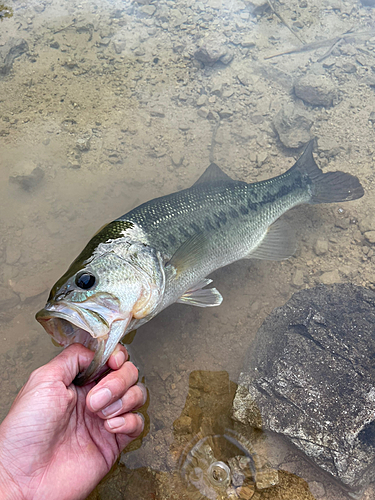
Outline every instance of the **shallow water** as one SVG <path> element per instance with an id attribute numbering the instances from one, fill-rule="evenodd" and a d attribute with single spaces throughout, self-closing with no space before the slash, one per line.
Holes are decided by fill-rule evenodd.
<path id="1" fill-rule="evenodd" d="M 291 167 L 299 153 L 282 145 L 273 126 L 275 116 L 286 103 L 308 114 L 313 123 L 309 135 L 318 137 L 318 164 L 331 170 L 341 169 L 359 176 L 367 196 L 350 204 L 298 207 L 285 216 L 297 231 L 299 245 L 295 257 L 283 262 L 240 261 L 213 274 L 214 285 L 225 299 L 219 308 L 205 310 L 181 305 L 171 306 L 139 330 L 131 346 L 131 357 L 140 368 L 150 394 L 148 434 L 121 457 L 121 463 L 89 498 L 210 498 L 179 479 L 178 457 L 199 432 L 219 434 L 232 427 L 229 404 L 222 394 L 232 398 L 243 360 L 261 323 L 275 307 L 284 304 L 297 289 L 338 281 L 374 287 L 374 255 L 360 230 L 360 222 L 374 212 L 374 132 L 375 10 L 353 1 L 311 1 L 271 2 L 283 21 L 268 6 L 251 13 L 252 3 L 246 0 L 108 1 L 50 1 L 8 2 L 5 10 L 14 14 L 0 21 L 0 49 L 7 53 L 11 44 L 17 47 L 15 61 L 1 66 L 0 155 L 0 257 L 0 362 L 3 374 L 0 384 L 0 420 L 4 417 L 14 398 L 31 371 L 59 353 L 33 317 L 44 304 L 49 290 L 96 230 L 146 200 L 190 186 L 213 160 L 233 178 L 251 182 L 278 175 Z M 180 418 L 191 397 L 189 378 L 193 372 L 210 372 L 218 400 L 226 400 L 225 406 L 209 404 L 204 428 L 187 427 L 179 438 L 173 423 Z M 307 72 L 330 75 L 336 86 L 333 106 L 308 106 L 293 93 L 293 79 Z M 311 496 L 304 496 L 304 484 L 288 479 L 281 498 L 321 498 L 327 500 L 343 498 L 340 490 L 307 464 L 294 472 L 310 483 Z M 194 55 L 200 42 L 215 35 L 223 59 L 211 65 L 202 63 Z M 264 58 L 302 45 L 286 24 L 306 43 L 332 39 L 352 28 L 362 34 L 270 59 Z M 293 464 L 293 451 L 277 441 L 275 464 Z M 195 387 L 197 403 L 205 397 L 204 385 Z M 259 489 L 257 499 L 273 494 Z M 375 498 L 371 485 L 364 498 Z M 31 174 L 37 166 L 43 174 Z"/>

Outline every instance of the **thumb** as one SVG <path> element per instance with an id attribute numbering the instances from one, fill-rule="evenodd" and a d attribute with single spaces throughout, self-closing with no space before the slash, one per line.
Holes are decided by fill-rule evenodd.
<path id="1" fill-rule="evenodd" d="M 81 344 L 75 343 L 70 345 L 48 363 L 37 370 L 39 375 L 42 376 L 44 381 L 62 381 L 67 388 L 71 384 L 77 375 L 88 367 L 94 357 L 94 353 Z"/>

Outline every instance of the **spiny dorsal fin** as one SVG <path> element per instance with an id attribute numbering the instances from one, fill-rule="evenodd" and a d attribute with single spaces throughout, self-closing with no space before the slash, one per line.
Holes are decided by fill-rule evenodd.
<path id="1" fill-rule="evenodd" d="M 210 183 L 220 181 L 225 181 L 236 182 L 229 176 L 222 171 L 215 163 L 211 163 L 205 171 L 193 185 L 194 186 L 201 184 Z"/>

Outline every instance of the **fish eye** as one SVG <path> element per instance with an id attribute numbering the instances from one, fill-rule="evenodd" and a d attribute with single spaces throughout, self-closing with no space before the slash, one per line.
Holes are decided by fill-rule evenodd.
<path id="1" fill-rule="evenodd" d="M 96 279 L 94 275 L 90 273 L 86 272 L 84 272 L 77 275 L 75 281 L 76 285 L 80 288 L 85 289 L 89 289 L 93 287 L 96 281 Z"/>

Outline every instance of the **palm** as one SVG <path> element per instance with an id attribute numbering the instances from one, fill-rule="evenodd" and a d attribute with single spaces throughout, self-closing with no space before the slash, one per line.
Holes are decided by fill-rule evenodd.
<path id="1" fill-rule="evenodd" d="M 71 384 L 67 386 L 53 370 L 48 373 L 36 370 L 16 399 L 8 416 L 2 424 L 0 436 L 1 447 L 0 458 L 13 465 L 7 471 L 13 477 L 22 478 L 19 482 L 26 494 L 24 498 L 45 498 L 74 499 L 85 498 L 110 469 L 121 451 L 132 438 L 125 434 L 110 433 L 105 427 L 105 420 L 88 409 L 86 397 L 94 385 L 93 383 L 83 387 L 77 387 Z"/>

